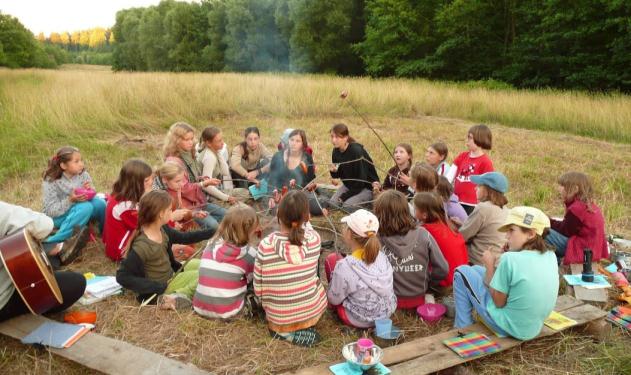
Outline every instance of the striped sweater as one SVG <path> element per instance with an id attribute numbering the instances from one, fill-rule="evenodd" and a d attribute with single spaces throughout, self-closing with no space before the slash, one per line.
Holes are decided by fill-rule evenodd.
<path id="1" fill-rule="evenodd" d="M 203 316 L 211 318 L 228 318 L 238 314 L 243 307 L 247 288 L 248 279 L 251 279 L 256 251 L 254 247 L 248 245 L 241 247 L 221 240 L 209 245 L 204 251 L 200 262 L 198 285 L 193 300 L 194 311 Z"/>
<path id="2" fill-rule="evenodd" d="M 326 294 L 317 274 L 317 268 L 320 252 L 320 235 L 312 229 L 306 229 L 302 247 L 290 244 L 287 236 L 278 232 L 272 233 L 262 240 L 259 245 L 254 270 L 254 292 L 260 298 L 267 317 L 269 328 L 277 332 L 289 332 L 310 327 L 315 325 L 326 308 L 327 304 Z"/>

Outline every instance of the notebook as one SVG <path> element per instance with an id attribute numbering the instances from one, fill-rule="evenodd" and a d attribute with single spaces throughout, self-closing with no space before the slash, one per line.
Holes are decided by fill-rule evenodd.
<path id="1" fill-rule="evenodd" d="M 560 330 L 573 326 L 577 324 L 577 322 L 557 312 L 552 311 L 548 317 L 544 322 L 544 324 L 552 329 L 559 331 Z"/>
<path id="2" fill-rule="evenodd" d="M 466 358 L 474 357 L 494 353 L 500 351 L 501 349 L 500 345 L 492 340 L 487 336 L 480 333 L 475 332 L 460 336 L 459 336 L 444 340 L 443 343 L 461 357 Z"/>
<path id="3" fill-rule="evenodd" d="M 609 321 L 630 331 L 631 331 L 631 314 L 628 313 L 628 309 L 619 307 L 614 307 L 609 313 L 606 318 Z"/>
<path id="4" fill-rule="evenodd" d="M 90 330 L 82 325 L 53 322 L 46 322 L 30 333 L 21 339 L 22 344 L 38 344 L 48 346 L 55 348 L 65 348 L 69 347 Z"/>

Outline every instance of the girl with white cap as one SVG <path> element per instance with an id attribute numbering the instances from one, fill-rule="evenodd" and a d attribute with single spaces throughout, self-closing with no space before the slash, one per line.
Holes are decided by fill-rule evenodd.
<path id="1" fill-rule="evenodd" d="M 393 270 L 386 256 L 380 251 L 381 245 L 377 236 L 379 225 L 377 217 L 367 210 L 360 209 L 340 220 L 347 225 L 343 231 L 343 240 L 353 252 L 344 258 L 335 253 L 328 256 L 326 260 L 325 266 L 329 287 L 327 294 L 329 303 L 333 307 L 344 324 L 359 328 L 366 328 L 374 326 L 375 320 L 387 318 L 396 310 L 397 303 L 393 288 Z"/>

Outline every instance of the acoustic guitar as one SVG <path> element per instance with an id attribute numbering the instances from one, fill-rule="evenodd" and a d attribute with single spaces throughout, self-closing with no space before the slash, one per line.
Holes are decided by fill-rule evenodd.
<path id="1" fill-rule="evenodd" d="M 35 240 L 27 230 L 24 229 L 0 240 L 0 258 L 19 294 L 26 305 L 33 314 L 41 314 L 62 303 L 63 299 L 48 259 L 39 242 Z"/>

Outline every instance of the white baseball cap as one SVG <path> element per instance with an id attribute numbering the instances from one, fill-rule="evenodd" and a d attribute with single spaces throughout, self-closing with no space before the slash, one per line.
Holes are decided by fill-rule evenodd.
<path id="1" fill-rule="evenodd" d="M 372 234 L 376 234 L 379 228 L 379 224 L 378 219 L 374 214 L 364 209 L 360 209 L 347 216 L 343 217 L 341 220 L 342 223 L 346 223 L 351 230 L 356 234 L 362 237 L 368 237 Z"/>

